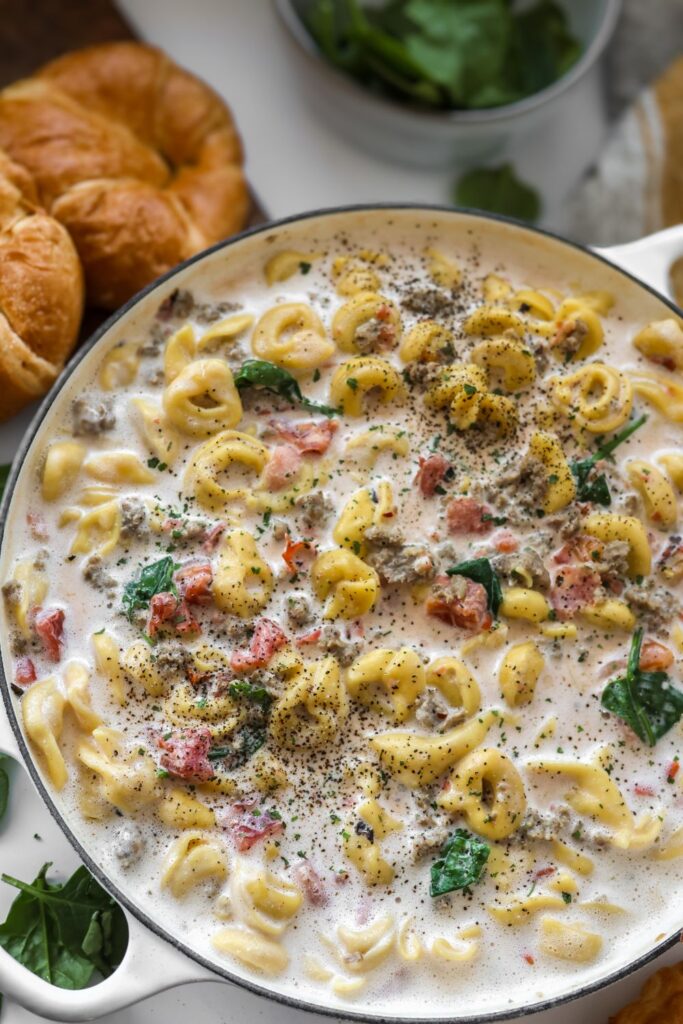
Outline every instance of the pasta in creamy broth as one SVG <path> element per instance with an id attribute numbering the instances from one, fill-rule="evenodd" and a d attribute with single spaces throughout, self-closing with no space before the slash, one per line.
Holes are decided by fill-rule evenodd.
<path id="1" fill-rule="evenodd" d="M 279 234 L 237 268 L 169 287 L 107 349 L 95 349 L 57 403 L 27 462 L 3 556 L 7 665 L 26 736 L 44 777 L 97 860 L 151 912 L 170 920 L 203 955 L 287 992 L 422 1016 L 425 987 L 446 1016 L 454 992 L 475 1012 L 503 981 L 513 1008 L 533 990 L 569 990 L 626 949 L 681 891 L 683 713 L 681 599 L 683 544 L 678 533 L 683 472 L 680 452 L 681 326 L 672 314 L 639 321 L 618 293 L 572 278 L 499 260 L 469 236 L 420 226 L 375 230 L 362 224 L 352 233 Z M 663 929 L 651 924 L 645 943 L 653 944 Z"/>

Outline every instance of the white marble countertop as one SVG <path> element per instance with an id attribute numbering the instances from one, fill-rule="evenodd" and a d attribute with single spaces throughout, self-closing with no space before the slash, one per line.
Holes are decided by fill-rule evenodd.
<path id="1" fill-rule="evenodd" d="M 421 171 L 389 164 L 359 151 L 330 132 L 308 109 L 284 34 L 268 0 L 118 0 L 140 36 L 165 48 L 173 57 L 210 81 L 230 101 L 245 139 L 250 180 L 269 214 L 277 217 L 320 206 L 381 200 L 448 202 L 453 174 Z M 326 1019 L 275 1005 L 217 981 L 173 990 L 103 1019 L 111 1024 L 182 1024 L 189 1018 L 222 1022 L 240 1021 L 249 1024 L 277 1019 L 278 1024 L 297 1024 Z M 46 859 L 54 862 L 55 870 L 64 875 L 78 866 L 75 856 L 19 767 L 13 770 L 10 810 L 0 828 L 1 870 L 31 879 Z M 593 158 L 605 128 L 602 111 L 590 111 L 581 124 L 587 145 L 560 149 L 559 140 L 574 127 L 565 123 L 514 156 L 520 174 L 544 189 L 547 202 L 546 222 L 562 228 L 562 201 L 569 186 Z M 572 1024 L 581 1019 L 592 1024 L 606 1024 L 608 1016 L 636 994 L 650 968 L 597 994 L 525 1020 L 537 1024 Z M 0 429 L 0 462 L 10 461 L 32 414 L 28 411 Z M 6 1001 L 0 1014 L 1 1024 L 35 1024 L 42 1019 Z M 15 892 L 0 886 L 0 915 L 4 916 Z M 681 959 L 676 947 L 658 961 L 662 965 Z"/>

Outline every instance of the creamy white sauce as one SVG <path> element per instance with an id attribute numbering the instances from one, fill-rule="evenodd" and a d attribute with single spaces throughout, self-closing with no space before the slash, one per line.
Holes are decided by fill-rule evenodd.
<path id="1" fill-rule="evenodd" d="M 602 952 L 592 964 L 573 964 L 545 956 L 538 948 L 539 913 L 514 929 L 494 921 L 486 906 L 531 891 L 537 870 L 557 864 L 547 841 L 516 842 L 511 889 L 503 893 L 489 872 L 471 889 L 438 901 L 429 897 L 429 870 L 434 857 L 411 863 L 412 839 L 419 837 L 413 794 L 389 778 L 378 800 L 404 824 L 381 842 L 382 854 L 396 868 L 392 885 L 369 888 L 344 856 L 341 836 L 362 797 L 354 777 L 359 761 L 370 758 L 368 736 L 393 727 L 383 716 L 354 710 L 351 715 L 332 748 L 303 756 L 277 751 L 287 766 L 290 785 L 263 800 L 263 808 L 277 808 L 287 826 L 270 869 L 288 878 L 302 851 L 324 879 L 330 901 L 321 908 L 304 903 L 282 938 L 291 958 L 288 969 L 267 986 L 310 1002 L 338 1002 L 367 1012 L 417 1018 L 513 1008 L 581 988 L 644 953 L 680 924 L 681 862 L 656 860 L 650 851 L 597 850 L 584 840 L 593 827 L 586 817 L 584 838 L 563 838 L 593 859 L 594 873 L 577 877 L 579 891 L 565 908 L 547 912 L 567 923 L 577 921 L 603 937 Z M 430 286 L 422 252 L 431 243 L 464 267 L 469 309 L 481 304 L 481 281 L 493 270 L 519 286 L 571 294 L 604 287 L 615 292 L 615 307 L 604 319 L 606 339 L 596 358 L 619 367 L 644 365 L 630 338 L 646 321 L 668 315 L 663 305 L 611 271 L 556 243 L 461 217 L 448 224 L 402 212 L 393 216 L 364 214 L 342 222 L 306 221 L 216 254 L 162 288 L 119 322 L 73 374 L 37 434 L 15 495 L 2 556 L 2 581 L 10 577 L 15 559 L 41 547 L 26 525 L 26 511 L 39 509 L 47 524 L 50 588 L 45 604 L 66 609 L 62 666 L 72 657 L 89 663 L 93 704 L 107 724 L 123 729 L 130 747 L 150 746 L 150 722 L 163 729 L 162 700 L 147 698 L 118 710 L 94 668 L 90 634 L 105 627 L 126 647 L 141 635 L 120 613 L 120 588 L 145 564 L 165 554 L 168 536 L 112 553 L 105 563 L 120 585 L 112 602 L 83 581 L 83 558 L 68 559 L 74 526 L 58 527 L 59 516 L 87 481 L 83 478 L 57 503 L 42 502 L 37 478 L 47 443 L 70 437 L 69 403 L 80 393 L 97 394 L 97 373 L 105 352 L 120 340 L 144 342 L 159 302 L 179 283 L 203 302 L 232 301 L 257 318 L 276 301 L 310 302 L 327 327 L 339 303 L 329 272 L 332 257 L 365 248 L 387 252 L 392 262 L 381 274 L 381 293 L 399 304 L 408 279 Z M 631 737 L 616 718 L 599 711 L 607 663 L 626 656 L 631 635 L 579 624 L 579 639 L 551 642 L 531 624 L 510 621 L 506 647 L 473 652 L 466 660 L 482 691 L 482 708 L 504 708 L 497 671 L 508 645 L 534 637 L 547 661 L 531 704 L 514 710 L 515 725 L 501 719 L 483 742 L 508 754 L 522 775 L 529 807 L 543 810 L 560 803 L 571 784 L 524 769 L 528 759 L 589 760 L 598 748 L 608 746 L 615 780 L 635 816 L 649 811 L 664 816 L 663 840 L 683 823 L 683 796 L 679 782 L 665 784 L 667 767 L 682 750 L 680 723 L 650 749 Z M 121 817 L 88 823 L 78 809 L 77 773 L 72 769 L 69 785 L 53 799 L 90 854 L 150 917 L 208 959 L 253 980 L 259 977 L 215 953 L 210 938 L 224 925 L 213 916 L 215 894 L 202 887 L 180 902 L 158 887 L 162 858 L 175 834 L 152 815 L 136 818 L 147 844 L 142 860 L 125 872 L 111 851 Z M 425 415 L 419 398 L 405 408 L 368 406 L 367 418 L 343 418 L 325 459 L 334 462 L 354 434 L 388 421 L 409 432 L 410 452 L 404 460 L 382 453 L 366 480 L 391 479 L 398 509 L 396 520 L 409 542 L 447 540 L 444 510 L 448 498 L 423 499 L 414 484 L 418 461 L 440 433 L 439 450 L 454 459 L 457 480 L 467 474 L 475 480 L 510 443 L 505 439 L 468 451 L 456 433 L 447 436 L 445 413 Z M 395 953 L 368 975 L 368 983 L 353 1005 L 333 997 L 327 983 L 307 979 L 303 956 L 312 954 L 338 974 L 345 973 L 320 938 L 341 924 L 356 927 L 387 913 L 398 923 L 408 915 L 425 947 L 440 935 L 455 941 L 463 927 L 480 925 L 479 953 L 471 962 L 449 963 L 425 954 L 417 963 L 403 963 Z M 363 650 L 409 645 L 427 659 L 457 653 L 468 634 L 426 615 L 405 586 L 385 589 L 376 608 L 365 617 Z M 90 451 L 123 448 L 137 452 L 145 464 L 150 455 L 131 419 L 129 399 L 137 395 L 160 401 L 161 387 L 146 384 L 161 359 L 143 358 L 134 384 L 114 395 L 117 428 L 86 442 Z M 649 422 L 617 453 L 616 462 L 678 448 L 681 430 L 649 408 Z M 309 273 L 267 288 L 261 268 L 269 254 L 291 247 L 318 254 Z M 164 506 L 179 507 L 185 462 L 201 441 L 187 438 L 185 456 L 148 487 L 123 489 Z M 347 497 L 362 485 L 345 464 L 323 487 L 337 507 L 324 530 L 311 531 L 320 551 L 335 546 L 330 533 Z M 281 557 L 283 544 L 268 530 L 258 539 L 259 551 L 282 581 L 262 614 L 285 623 L 286 573 Z M 461 559 L 485 552 L 488 535 L 452 537 Z M 330 371 L 325 367 L 318 382 L 302 376 L 302 389 L 314 400 L 327 402 Z M 580 908 L 580 904 L 604 899 L 623 908 L 621 915 Z M 68 725 L 61 740 L 69 763 L 74 757 L 75 731 Z M 531 543 L 544 523 L 539 520 L 516 532 Z M 649 530 L 654 563 L 667 535 Z M 263 517 L 245 510 L 241 525 L 255 532 Z M 179 563 L 201 553 L 191 546 L 173 553 Z M 37 656 L 39 677 L 61 670 Z M 202 794 L 200 799 L 219 808 L 233 799 Z M 234 858 L 229 832 L 212 830 Z M 531 425 L 520 431 L 514 443 L 522 454 Z M 558 721 L 552 737 L 538 738 L 551 717 Z M 12 679 L 14 659 L 4 644 L 6 675 Z M 260 864 L 263 843 L 242 856 Z M 421 317 L 402 311 L 405 332 Z M 546 892 L 552 876 L 535 881 L 535 892 Z M 655 796 L 637 796 L 635 785 L 652 787 Z M 260 419 L 246 410 L 241 431 Z M 349 873 L 345 885 L 333 881 L 341 868 Z M 308 416 L 296 409 L 284 416 L 301 421 Z M 295 586 L 311 595 L 305 574 Z M 443 321 L 456 328 L 465 312 Z M 463 819 L 453 818 L 453 827 L 468 827 Z M 396 351 L 386 357 L 401 368 Z M 192 514 L 218 519 L 198 508 Z"/>

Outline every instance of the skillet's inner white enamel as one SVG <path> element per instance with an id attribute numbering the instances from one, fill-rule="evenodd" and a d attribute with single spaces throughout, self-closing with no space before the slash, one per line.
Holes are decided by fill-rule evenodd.
<path id="1" fill-rule="evenodd" d="M 513 1008 L 576 989 L 640 955 L 674 929 L 681 888 L 683 797 L 677 767 L 681 750 L 678 495 L 683 476 L 679 446 L 681 334 L 663 306 L 615 273 L 550 242 L 464 217 L 446 225 L 366 214 L 344 223 L 311 221 L 211 257 L 145 301 L 82 363 L 37 435 L 13 505 L 3 556 L 7 675 L 17 684 L 25 731 L 65 814 L 97 861 L 148 913 L 202 954 L 284 993 L 373 1012 L 418 1017 Z M 306 400 L 343 410 L 335 417 L 246 384 L 244 363 L 263 359 L 292 372 Z M 587 457 L 646 413 L 647 421 L 578 482 L 567 463 Z M 667 673 L 614 685 L 642 628 L 641 670 Z M 639 738 L 615 710 L 614 700 L 636 686 Z M 609 683 L 612 710 L 600 703 Z"/>

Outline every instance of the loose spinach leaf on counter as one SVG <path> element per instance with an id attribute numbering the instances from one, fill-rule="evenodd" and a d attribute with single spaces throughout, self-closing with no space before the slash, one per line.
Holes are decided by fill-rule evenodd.
<path id="1" fill-rule="evenodd" d="M 576 480 L 577 486 L 577 499 L 607 506 L 611 505 L 611 496 L 607 480 L 604 474 L 599 474 L 592 482 L 588 479 L 596 463 L 609 457 L 616 448 L 626 440 L 647 421 L 647 415 L 643 414 L 639 418 L 628 425 L 608 442 L 600 446 L 594 454 L 582 460 L 575 460 L 570 463 L 570 469 Z"/>
<path id="2" fill-rule="evenodd" d="M 507 0 L 386 0 L 382 3 L 365 4 L 355 0 L 315 0 L 307 5 L 302 20 L 325 58 L 372 90 L 425 107 L 440 109 L 471 109 L 493 107 L 517 101 L 550 85 L 568 70 L 580 55 L 580 46 L 572 36 L 563 8 L 551 0 L 541 0 L 521 11 Z"/>
<path id="3" fill-rule="evenodd" d="M 273 697 L 265 687 L 257 686 L 247 680 L 236 680 L 229 685 L 228 689 L 229 695 L 237 698 L 243 697 L 259 705 L 266 710 L 270 707 Z"/>
<path id="4" fill-rule="evenodd" d="M 166 592 L 176 594 L 177 590 L 173 581 L 173 574 L 179 567 L 169 555 L 144 567 L 137 578 L 131 581 L 125 586 L 122 601 L 125 613 L 130 620 L 135 610 L 147 608 L 153 596 L 159 593 Z"/>
<path id="5" fill-rule="evenodd" d="M 234 377 L 234 382 L 239 390 L 253 387 L 271 392 L 284 398 L 292 404 L 299 405 L 306 410 L 319 412 L 328 417 L 339 415 L 339 410 L 310 400 L 303 395 L 296 379 L 286 370 L 281 368 L 270 362 L 256 359 L 249 359 L 244 362 Z"/>
<path id="6" fill-rule="evenodd" d="M 541 211 L 540 197 L 534 188 L 526 184 L 517 177 L 511 164 L 506 164 L 496 168 L 481 168 L 472 170 L 459 179 L 454 189 L 454 200 L 457 205 L 478 209 L 509 216 L 529 222 L 537 221 Z"/>
<path id="7" fill-rule="evenodd" d="M 489 559 L 483 557 L 462 562 L 446 570 L 449 576 L 460 575 L 484 586 L 487 593 L 489 609 L 494 617 L 497 615 L 502 599 L 502 591 L 498 577 Z"/>
<path id="8" fill-rule="evenodd" d="M 1 822 L 7 810 L 9 798 L 9 776 L 6 768 L 3 763 L 5 758 L 0 754 L 0 820 Z"/>
<path id="9" fill-rule="evenodd" d="M 122 910 L 85 868 L 81 866 L 64 884 L 48 882 L 46 875 L 49 865 L 45 863 L 32 885 L 2 874 L 3 881 L 21 890 L 11 906 L 6 920 L 0 927 L 0 945 L 24 966 L 45 980 L 62 988 L 79 989 L 87 986 L 95 970 L 105 977 L 112 973 L 123 959 L 128 939 L 127 925 Z"/>
<path id="10" fill-rule="evenodd" d="M 644 671 L 639 668 L 643 631 L 640 627 L 633 636 L 625 675 L 610 681 L 603 692 L 601 702 L 604 707 L 624 720 L 644 743 L 652 746 L 683 717 L 683 692 L 672 685 L 665 671 Z"/>
<path id="11" fill-rule="evenodd" d="M 483 872 L 490 853 L 489 846 L 472 834 L 459 827 L 448 840 L 441 851 L 441 857 L 432 865 L 431 873 L 430 896 L 435 897 L 460 889 L 468 888 L 479 880 Z"/>
<path id="12" fill-rule="evenodd" d="M 11 468 L 11 464 L 2 464 L 0 467 L 0 498 L 1 498 L 8 479 Z"/>

